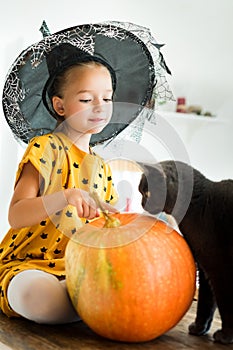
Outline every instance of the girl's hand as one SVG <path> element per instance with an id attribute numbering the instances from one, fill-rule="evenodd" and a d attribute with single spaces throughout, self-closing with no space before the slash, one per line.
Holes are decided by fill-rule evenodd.
<path id="1" fill-rule="evenodd" d="M 37 224 L 51 215 L 61 210 L 70 204 L 76 207 L 78 216 L 88 219 L 92 219 L 100 215 L 99 207 L 101 206 L 102 210 L 107 210 L 112 213 L 117 211 L 114 207 L 104 202 L 100 201 L 99 206 L 89 193 L 83 190 L 73 188 L 64 190 L 43 196 L 38 195 L 40 191 L 40 186 L 41 186 L 39 173 L 30 162 L 29 162 L 24 165 L 21 176 L 16 185 L 15 188 L 10 205 L 9 212 L 9 222 L 12 228 L 17 229 L 24 227 L 29 227 Z"/>
<path id="2" fill-rule="evenodd" d="M 93 198 L 89 193 L 85 191 L 80 189 L 73 188 L 71 189 L 66 189 L 64 192 L 67 202 L 67 203 L 76 207 L 77 213 L 80 218 L 85 218 L 89 220 L 93 219 L 96 217 L 100 216 L 100 209 L 98 205 Z M 112 213 L 117 212 L 117 211 L 114 207 L 109 204 L 102 201 L 101 202 L 101 208 L 108 211 Z"/>

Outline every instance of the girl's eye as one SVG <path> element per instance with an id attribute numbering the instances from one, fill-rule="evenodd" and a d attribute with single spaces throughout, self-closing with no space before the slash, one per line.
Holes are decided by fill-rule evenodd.
<path id="1" fill-rule="evenodd" d="M 81 99 L 80 102 L 85 103 L 87 103 L 91 101 L 90 99 Z"/>
<path id="2" fill-rule="evenodd" d="M 79 101 L 82 103 L 88 103 L 92 101 L 91 99 L 80 99 Z M 103 98 L 103 101 L 107 103 L 112 102 L 112 98 Z"/>

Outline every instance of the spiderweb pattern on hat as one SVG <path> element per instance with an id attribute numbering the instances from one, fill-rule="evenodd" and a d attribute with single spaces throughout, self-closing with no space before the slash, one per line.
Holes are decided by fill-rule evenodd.
<path id="1" fill-rule="evenodd" d="M 136 36 L 142 41 L 144 42 L 151 54 L 153 60 L 154 66 L 155 71 L 156 83 L 153 90 L 153 98 L 156 105 L 162 102 L 171 100 L 175 100 L 172 92 L 168 84 L 166 77 L 166 73 L 172 74 L 167 66 L 160 49 L 164 44 L 158 44 L 154 37 L 152 35 L 150 29 L 139 25 L 128 22 L 108 21 L 102 23 L 108 25 L 113 25 L 126 30 L 132 33 Z"/>

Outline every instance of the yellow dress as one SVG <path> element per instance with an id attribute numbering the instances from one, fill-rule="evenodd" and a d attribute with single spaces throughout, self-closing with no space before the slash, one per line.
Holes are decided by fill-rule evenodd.
<path id="1" fill-rule="evenodd" d="M 66 246 L 69 239 L 76 230 L 86 222 L 86 220 L 78 218 L 75 207 L 69 205 L 61 211 L 56 213 L 42 221 L 37 225 L 16 230 L 11 228 L 3 239 L 0 245 L 0 308 L 8 316 L 18 316 L 9 306 L 7 298 L 7 290 L 10 280 L 18 273 L 24 270 L 31 269 L 39 269 L 60 277 L 65 277 L 64 255 Z M 44 195 L 56 192 L 66 188 L 78 188 L 88 191 L 96 190 L 101 199 L 109 203 L 114 204 L 117 199 L 117 195 L 113 185 L 111 171 L 108 165 L 96 154 L 87 154 L 76 147 L 67 136 L 60 132 L 36 137 L 31 140 L 19 165 L 16 177 L 16 184 L 24 166 L 29 160 L 38 171 L 43 180 L 43 186 L 40 195 Z"/>

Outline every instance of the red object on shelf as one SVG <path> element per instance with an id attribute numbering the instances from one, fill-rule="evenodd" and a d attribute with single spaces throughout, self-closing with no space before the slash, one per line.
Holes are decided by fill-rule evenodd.
<path id="1" fill-rule="evenodd" d="M 176 112 L 185 113 L 186 113 L 186 99 L 183 97 L 181 97 L 177 99 L 177 105 Z"/>

